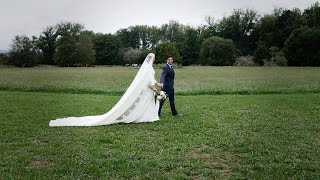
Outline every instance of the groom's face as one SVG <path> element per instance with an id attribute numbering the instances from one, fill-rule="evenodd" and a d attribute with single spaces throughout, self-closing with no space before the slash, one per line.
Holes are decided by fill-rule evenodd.
<path id="1" fill-rule="evenodd" d="M 173 64 L 173 59 L 174 58 L 170 57 L 167 59 L 167 63 L 171 65 Z"/>

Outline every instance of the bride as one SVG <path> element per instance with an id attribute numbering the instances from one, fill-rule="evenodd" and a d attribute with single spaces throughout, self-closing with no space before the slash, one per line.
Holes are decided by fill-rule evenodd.
<path id="1" fill-rule="evenodd" d="M 149 53 L 145 59 L 141 67 L 133 81 L 125 93 L 113 108 L 108 112 L 104 114 L 100 115 L 79 117 L 69 117 L 50 121 L 49 126 L 94 126 L 107 125 L 121 123 L 132 123 L 149 122 L 153 122 L 159 120 L 158 112 L 159 106 L 159 102 L 154 100 L 154 91 L 156 91 L 155 85 L 158 84 L 154 77 L 155 72 L 152 66 L 156 57 L 153 53 Z"/>

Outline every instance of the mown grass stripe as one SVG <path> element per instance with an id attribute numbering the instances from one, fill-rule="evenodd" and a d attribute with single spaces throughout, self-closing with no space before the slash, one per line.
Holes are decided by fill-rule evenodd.
<path id="1" fill-rule="evenodd" d="M 174 93 L 177 95 L 187 96 L 190 95 L 248 95 L 281 94 L 297 94 L 316 93 L 320 93 L 320 89 L 315 89 L 295 90 L 291 90 L 290 89 L 286 90 L 264 91 L 246 90 L 224 91 L 214 90 L 204 90 L 182 91 Z M 70 88 L 60 88 L 62 89 L 52 88 L 38 87 L 28 88 L 10 87 L 0 86 L 0 91 L 6 91 L 27 92 L 33 92 L 54 93 L 58 93 L 79 94 L 91 94 L 112 95 L 120 95 L 124 94 L 124 91 L 105 91 L 97 90 Z"/>

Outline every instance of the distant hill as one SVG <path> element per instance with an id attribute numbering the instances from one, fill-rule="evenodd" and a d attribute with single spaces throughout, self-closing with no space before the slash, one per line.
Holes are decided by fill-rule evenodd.
<path id="1" fill-rule="evenodd" d="M 6 50 L 0 50 L 0 54 L 8 53 L 8 51 Z"/>

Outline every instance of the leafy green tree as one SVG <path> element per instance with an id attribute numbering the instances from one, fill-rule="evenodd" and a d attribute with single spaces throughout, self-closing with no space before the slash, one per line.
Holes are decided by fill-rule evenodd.
<path id="1" fill-rule="evenodd" d="M 31 67 L 35 65 L 36 61 L 36 56 L 37 58 L 36 51 L 34 45 L 34 44 L 31 39 L 24 35 L 20 36 L 16 36 L 13 40 L 13 43 L 12 43 L 10 52 L 9 53 L 10 58 L 9 59 L 9 63 L 16 65 L 14 66 L 25 67 Z"/>
<path id="2" fill-rule="evenodd" d="M 290 37 L 286 40 L 284 50 L 285 55 L 288 61 L 288 65 L 291 66 L 320 66 L 320 51 L 319 47 L 320 41 L 320 30 L 317 28 L 311 28 L 306 26 L 295 30 L 291 33 Z"/>
<path id="3" fill-rule="evenodd" d="M 71 66 L 77 63 L 77 53 L 76 55 L 77 42 L 76 40 L 70 33 L 66 32 L 63 35 L 58 38 L 57 44 L 56 51 L 54 55 L 54 59 L 55 63 L 61 66 Z"/>
<path id="4" fill-rule="evenodd" d="M 317 2 L 314 4 L 309 8 L 304 11 L 303 16 L 306 20 L 307 25 L 310 27 L 315 27 L 320 28 L 320 9 L 319 2 Z"/>
<path id="5" fill-rule="evenodd" d="M 236 53 L 236 48 L 232 40 L 230 39 L 224 39 L 220 37 L 214 36 L 210 38 L 209 38 L 203 42 L 200 54 L 200 60 L 201 64 L 205 65 L 218 66 L 228 66 L 232 65 L 235 61 Z"/>
<path id="6" fill-rule="evenodd" d="M 200 35 L 198 30 L 191 27 L 187 27 L 185 30 L 185 32 L 186 36 L 182 46 L 182 52 L 181 54 L 183 55 L 182 60 L 182 65 L 189 65 L 198 63 L 199 55 L 201 46 L 200 41 Z"/>
<path id="7" fill-rule="evenodd" d="M 199 34 L 200 38 L 199 36 L 200 43 L 201 45 L 204 40 L 213 36 L 217 36 L 219 35 L 218 28 L 218 23 L 215 22 L 214 18 L 210 16 L 206 16 L 205 19 L 205 20 L 207 24 L 199 26 L 198 26 L 197 30 Z"/>
<path id="8" fill-rule="evenodd" d="M 132 27 L 135 28 L 138 33 L 139 41 L 139 47 L 138 47 L 139 49 L 144 48 L 149 48 L 150 46 L 150 38 L 149 40 L 150 36 L 149 27 L 145 25 L 143 26 L 136 26 Z"/>
<path id="9" fill-rule="evenodd" d="M 9 58 L 7 54 L 1 53 L 0 54 L 0 65 L 5 65 L 9 64 Z"/>
<path id="10" fill-rule="evenodd" d="M 155 47 L 156 63 L 165 63 L 168 56 L 171 55 L 173 58 L 175 63 L 180 64 L 182 59 L 175 43 L 167 42 L 159 44 Z"/>
<path id="11" fill-rule="evenodd" d="M 254 57 L 254 61 L 259 64 L 263 66 L 263 62 L 270 61 L 272 57 L 270 49 L 272 47 L 276 47 L 280 48 L 280 52 L 283 47 L 284 47 L 284 43 L 289 36 L 292 31 L 304 24 L 304 21 L 301 14 L 300 10 L 296 9 L 290 10 L 279 9 L 275 9 L 273 14 L 263 16 L 258 24 L 258 28 L 259 39 L 257 43 L 257 47 L 255 51 Z"/>
<path id="12" fill-rule="evenodd" d="M 55 24 L 56 34 L 58 36 L 62 36 L 66 34 L 68 34 L 78 42 L 79 42 L 80 35 L 81 35 L 84 30 L 84 25 L 78 23 L 66 22 L 61 22 L 56 25 Z"/>
<path id="13" fill-rule="evenodd" d="M 76 53 L 77 59 L 77 63 L 81 64 L 86 66 L 89 65 L 93 64 L 95 61 L 95 54 L 94 45 L 89 35 L 88 35 L 85 34 L 80 36 L 79 43 L 77 44 Z"/>
<path id="14" fill-rule="evenodd" d="M 272 15 L 266 15 L 261 18 L 257 26 L 257 30 L 258 32 L 260 44 L 263 44 L 269 48 L 270 47 L 274 44 L 274 33 L 276 30 L 275 24 L 277 19 L 277 15 L 276 17 L 273 13 Z"/>
<path id="15" fill-rule="evenodd" d="M 58 38 L 67 34 L 72 37 L 68 37 L 66 38 L 71 38 L 75 40 L 77 44 L 78 42 L 79 44 L 81 34 L 90 34 L 90 31 L 84 31 L 84 26 L 78 23 L 66 22 L 60 22 L 54 26 L 50 26 L 45 29 L 41 34 L 37 42 L 37 46 L 40 50 L 40 61 L 41 63 L 50 64 L 55 64 L 55 62 L 53 58 L 56 51 Z M 60 66 L 64 63 L 60 62 Z M 60 44 L 61 46 L 61 42 L 60 40 Z M 67 63 L 67 64 L 72 65 L 68 63 Z M 92 31 L 91 34 L 92 36 Z"/>
<path id="16" fill-rule="evenodd" d="M 185 37 L 184 32 L 184 25 L 179 23 L 179 22 L 171 20 L 168 24 L 164 24 L 160 27 L 161 39 L 163 41 L 168 41 L 170 42 L 180 44 L 178 43 L 183 43 Z"/>
<path id="17" fill-rule="evenodd" d="M 47 33 L 53 39 L 49 38 L 52 45 L 51 47 L 55 47 L 55 52 L 53 58 L 54 58 L 54 62 L 61 66 L 85 65 L 89 65 L 95 62 L 95 54 L 94 44 L 92 40 L 95 36 L 94 32 L 85 30 L 84 26 L 82 24 L 69 22 L 61 22 L 54 26 L 54 28 L 49 28 Z M 54 37 L 56 37 L 56 42 L 54 46 Z M 55 35 L 53 32 L 55 29 Z"/>
<path id="18" fill-rule="evenodd" d="M 135 49 L 140 47 L 140 39 L 138 29 L 132 27 L 128 27 L 130 28 L 121 29 L 117 31 L 116 36 L 120 39 L 123 44 L 124 47 L 131 47 Z"/>
<path id="19" fill-rule="evenodd" d="M 37 44 L 37 48 L 41 49 L 40 50 L 41 58 L 40 62 L 46 64 L 55 64 L 53 58 L 55 51 L 56 47 L 57 35 L 56 30 L 54 27 L 50 26 L 43 31 L 38 39 Z"/>
<path id="20" fill-rule="evenodd" d="M 258 45 L 255 51 L 255 52 L 253 60 L 255 63 L 262 66 L 266 60 L 270 60 L 271 59 L 271 55 L 269 46 L 265 44 L 266 43 L 260 41 L 259 43 L 258 41 Z"/>
<path id="21" fill-rule="evenodd" d="M 154 47 L 158 44 L 161 39 L 161 32 L 159 28 L 155 26 L 152 26 L 148 28 L 149 34 L 149 48 L 142 48 L 145 49 L 152 49 L 150 50 L 154 49 Z"/>
<path id="22" fill-rule="evenodd" d="M 135 29 L 136 32 L 138 32 L 139 40 L 139 49 L 153 49 L 153 48 L 159 41 L 161 37 L 160 36 L 160 32 L 159 28 L 158 28 L 154 26 L 150 27 L 145 25 L 143 26 L 135 26 L 130 28 Z"/>
<path id="23" fill-rule="evenodd" d="M 299 9 L 295 9 L 291 10 L 283 10 L 280 15 L 280 16 L 277 17 L 274 23 L 273 39 L 272 46 L 276 46 L 280 48 L 282 48 L 284 47 L 284 43 L 289 37 L 292 31 L 302 26 L 304 23 L 302 16 L 302 15 Z"/>
<path id="24" fill-rule="evenodd" d="M 155 45 L 159 42 L 161 38 L 160 29 L 155 26 L 151 26 L 151 27 L 145 25 L 143 26 L 136 25 L 138 26 L 131 26 L 128 28 L 119 30 L 116 34 L 121 40 L 125 48 L 126 47 L 132 47 L 132 48 L 141 50 L 142 49 L 153 49 Z"/>
<path id="25" fill-rule="evenodd" d="M 80 36 L 84 36 L 82 35 L 88 36 L 91 40 L 94 39 L 96 33 L 92 32 L 94 31 L 85 30 L 83 32 L 82 30 Z"/>
<path id="26" fill-rule="evenodd" d="M 123 59 L 123 54 L 119 54 L 120 52 L 124 53 L 124 51 L 121 51 L 122 47 L 123 47 L 120 38 L 115 35 L 109 34 L 105 34 L 99 33 L 101 34 L 96 34 L 93 40 L 94 44 L 94 48 L 96 51 L 96 64 L 105 65 L 116 65 L 123 64 L 122 57 Z"/>
<path id="27" fill-rule="evenodd" d="M 264 65 L 264 61 L 272 59 L 271 58 L 270 47 L 273 46 L 274 42 L 274 32 L 276 31 L 275 27 L 275 23 L 277 18 L 278 17 L 273 14 L 271 15 L 266 15 L 262 17 L 258 23 L 257 28 L 259 39 L 257 43 L 257 48 L 255 49 L 254 56 L 254 62 L 260 65 Z"/>
<path id="28" fill-rule="evenodd" d="M 217 31 L 219 32 L 219 36 L 220 36 L 227 39 L 232 39 L 242 55 L 244 55 L 253 54 L 256 47 L 256 42 L 258 38 L 257 33 L 257 29 L 258 19 L 259 17 L 257 12 L 253 10 L 246 9 L 245 11 L 241 9 L 237 9 L 239 10 L 234 10 L 232 15 L 227 17 L 225 17 L 221 20 L 217 26 Z"/>

